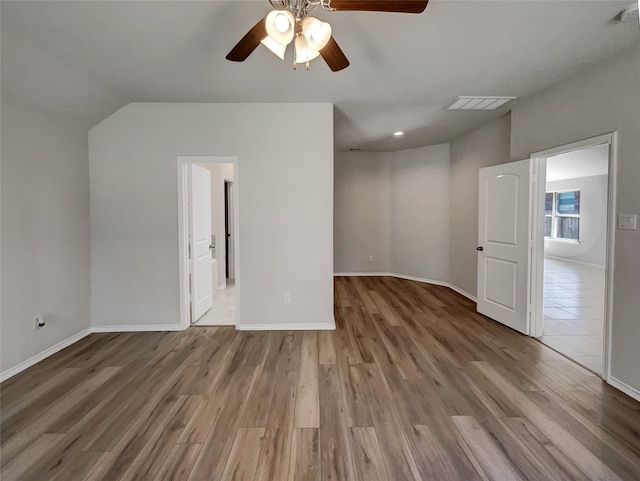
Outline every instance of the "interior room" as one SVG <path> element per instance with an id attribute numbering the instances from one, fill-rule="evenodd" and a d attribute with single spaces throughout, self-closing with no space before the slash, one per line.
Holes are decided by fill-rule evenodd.
<path id="1" fill-rule="evenodd" d="M 602 375 L 602 358 L 604 349 L 605 267 L 607 255 L 607 234 L 609 145 L 601 145 L 547 158 L 546 170 L 544 276 L 544 326 L 541 341 L 598 374 Z"/>
<path id="2" fill-rule="evenodd" d="M 637 0 L 541 1 L 384 0 L 0 1 L 1 144 L 0 211 L 0 476 L 3 481 L 229 481 L 355 481 L 640 479 L 640 294 L 640 240 L 636 217 L 640 209 L 640 24 Z"/>

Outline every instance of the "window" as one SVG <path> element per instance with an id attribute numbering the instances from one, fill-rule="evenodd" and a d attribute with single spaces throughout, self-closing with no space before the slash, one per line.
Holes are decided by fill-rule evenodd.
<path id="1" fill-rule="evenodd" d="M 565 191 L 563 192 L 547 192 L 545 198 L 545 227 L 544 234 L 546 238 L 569 240 L 578 242 L 579 238 L 580 210 L 580 191 Z"/>

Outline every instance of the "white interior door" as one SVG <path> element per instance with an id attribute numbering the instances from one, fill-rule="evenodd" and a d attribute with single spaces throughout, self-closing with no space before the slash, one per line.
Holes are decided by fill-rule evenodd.
<path id="1" fill-rule="evenodd" d="M 529 197 L 530 183 L 530 159 L 481 169 L 479 175 L 479 222 L 478 245 L 478 312 L 523 333 L 528 334 L 528 308 L 527 304 L 530 209 Z"/>
<path id="2" fill-rule="evenodd" d="M 200 317 L 212 307 L 213 280 L 210 247 L 212 230 L 211 223 L 211 210 L 212 206 L 211 195 L 211 172 L 206 169 L 195 164 L 190 164 L 191 193 L 190 197 L 191 209 L 190 239 L 191 251 L 191 283 L 192 323 L 197 321 Z"/>

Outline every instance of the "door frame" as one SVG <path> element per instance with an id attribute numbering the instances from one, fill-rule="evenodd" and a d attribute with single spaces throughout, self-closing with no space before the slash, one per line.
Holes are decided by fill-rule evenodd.
<path id="1" fill-rule="evenodd" d="M 546 167 L 548 158 L 557 155 L 600 145 L 609 144 L 607 222 L 605 268 L 605 294 L 603 356 L 602 378 L 607 381 L 610 375 L 611 361 L 611 324 L 613 308 L 613 289 L 615 249 L 616 205 L 617 165 L 618 161 L 617 132 L 612 132 L 531 154 L 532 178 L 531 230 L 530 249 L 531 253 L 529 303 L 531 323 L 531 337 L 541 337 L 543 328 L 544 253 L 544 200 L 546 192 Z"/>
<path id="2" fill-rule="evenodd" d="M 224 207 L 225 215 L 225 235 L 227 231 L 229 223 L 234 224 L 235 222 L 235 213 L 234 194 L 235 190 L 234 185 L 234 180 L 223 176 L 225 205 Z M 235 280 L 235 230 L 232 228 L 232 243 L 228 244 L 228 237 L 225 236 L 225 270 L 228 275 L 227 277 Z M 231 193 L 230 199 L 229 197 L 229 193 Z"/>
<path id="3" fill-rule="evenodd" d="M 190 301 L 189 282 L 188 238 L 189 234 L 188 218 L 189 214 L 188 207 L 188 181 L 187 166 L 192 163 L 232 163 L 234 168 L 234 179 L 233 200 L 235 208 L 233 223 L 234 241 L 234 262 L 236 270 L 235 287 L 235 327 L 239 326 L 240 316 L 239 235 L 239 183 L 238 156 L 178 156 L 177 161 L 178 223 L 178 260 L 180 307 L 179 313 L 180 317 L 180 324 L 183 330 L 189 328 L 191 324 L 189 305 Z"/>

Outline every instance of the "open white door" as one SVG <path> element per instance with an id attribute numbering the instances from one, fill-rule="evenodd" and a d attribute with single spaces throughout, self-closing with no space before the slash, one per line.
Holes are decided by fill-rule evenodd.
<path id="1" fill-rule="evenodd" d="M 212 232 L 211 223 L 211 210 L 212 206 L 211 195 L 211 171 L 194 164 L 190 164 L 191 194 L 190 198 L 191 206 L 190 240 L 191 250 L 190 262 L 191 266 L 191 323 L 195 322 L 212 307 L 213 277 L 211 263 L 210 245 Z"/>
<path id="2" fill-rule="evenodd" d="M 479 222 L 478 245 L 478 312 L 527 335 L 529 330 L 528 321 L 527 293 L 529 276 L 528 271 L 530 199 L 530 159 L 481 169 L 479 173 Z"/>

